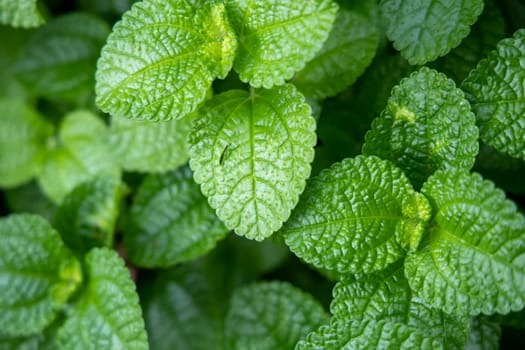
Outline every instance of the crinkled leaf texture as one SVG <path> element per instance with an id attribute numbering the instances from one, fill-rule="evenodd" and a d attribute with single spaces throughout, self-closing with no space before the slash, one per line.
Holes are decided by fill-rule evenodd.
<path id="1" fill-rule="evenodd" d="M 406 249 L 414 249 L 417 245 L 430 214 L 430 207 L 425 198 L 415 192 L 405 175 L 389 161 L 382 160 L 374 156 L 359 156 L 352 159 L 348 158 L 321 172 L 319 176 L 311 179 L 292 215 L 280 231 L 285 239 L 286 243 L 297 256 L 316 267 L 346 273 L 372 272 L 384 269 L 388 265 L 404 256 Z"/>
<path id="2" fill-rule="evenodd" d="M 293 80 L 294 85 L 307 96 L 312 98 L 321 99 L 338 94 L 353 83 L 364 71 L 373 59 L 379 40 L 379 30 L 370 17 L 360 11 L 353 9 L 340 8 L 329 36 L 322 48 L 315 56 L 302 70 L 297 73 Z"/>
<path id="3" fill-rule="evenodd" d="M 316 143 L 315 120 L 311 115 L 311 110 L 301 94 L 290 84 L 268 90 L 263 89 L 250 91 L 232 90 L 216 96 L 203 106 L 195 120 L 190 135 L 190 165 L 194 172 L 194 178 L 221 220 L 238 234 L 251 239 L 262 240 L 280 228 L 296 204 L 311 170 L 310 164 L 314 156 L 313 148 Z"/>
<path id="4" fill-rule="evenodd" d="M 516 32 L 513 37 L 502 40 L 497 46 L 496 50 L 490 53 L 487 59 L 482 60 L 478 65 L 469 75 L 462 86 L 478 119 L 478 123 L 480 130 L 480 137 L 484 142 L 500 151 L 507 153 L 512 156 L 525 159 L 525 87 L 523 83 L 525 79 L 525 28 Z"/>
<path id="5" fill-rule="evenodd" d="M 205 198 L 201 193 L 199 187 L 193 180 L 191 170 L 187 167 L 183 167 L 175 171 L 147 177 L 138 189 L 129 212 L 129 223 L 125 229 L 124 240 L 131 261 L 140 266 L 151 267 L 165 267 L 181 262 L 193 259 L 206 253 L 215 247 L 217 242 L 229 232 L 224 225 L 217 217 Z"/>
<path id="6" fill-rule="evenodd" d="M 389 159 L 402 169 L 416 187 L 420 188 L 425 180 L 438 169 L 452 167 L 470 169 L 474 164 L 478 149 L 478 132 L 475 115 L 470 111 L 470 107 L 461 90 L 457 88 L 452 80 L 434 70 L 424 67 L 401 81 L 398 86 L 394 87 L 385 110 L 372 124 L 372 128 L 366 135 L 366 139 L 363 149 L 363 154 L 373 154 L 385 159 Z"/>
<path id="7" fill-rule="evenodd" d="M 128 171 L 151 172 L 163 172 L 174 169 L 187 162 L 189 157 L 188 153 L 187 136 L 189 132 L 191 124 L 191 118 L 187 117 L 178 120 L 162 121 L 157 122 L 134 120 L 122 117 L 117 117 L 113 116 L 111 120 L 110 137 L 110 142 L 116 158 L 122 168 Z"/>
<path id="8" fill-rule="evenodd" d="M 0 0 L 0 23 L 15 27 L 30 28 L 39 26 L 44 23 L 44 19 L 38 10 L 37 5 L 37 0 Z"/>
<path id="9" fill-rule="evenodd" d="M 65 243 L 76 252 L 83 254 L 87 253 L 90 249 L 96 246 L 106 246 L 111 247 L 113 244 L 114 229 L 119 212 L 119 205 L 124 193 L 123 188 L 119 179 L 112 176 L 98 176 L 91 180 L 80 184 L 76 187 L 66 196 L 61 204 L 57 209 L 53 222 L 54 227 L 59 231 Z"/>
<path id="10" fill-rule="evenodd" d="M 81 283 L 82 277 L 80 264 L 62 242 L 58 233 L 50 226 L 48 222 L 36 215 L 22 214 L 16 214 L 0 219 L 0 329 L 2 333 L 12 336 L 25 336 L 40 332 L 54 320 L 58 312 Z"/>
<path id="11" fill-rule="evenodd" d="M 435 212 L 429 231 L 423 239 L 419 250 L 408 255 L 405 261 L 405 273 L 414 292 L 423 302 L 450 313 L 467 313 L 471 315 L 500 313 L 504 314 L 521 309 L 525 304 L 525 217 L 517 212 L 515 204 L 506 198 L 502 191 L 495 188 L 492 182 L 484 180 L 477 174 L 471 174 L 464 170 L 449 169 L 436 172 L 423 186 L 422 191 L 429 199 Z"/>
<path id="12" fill-rule="evenodd" d="M 194 111 L 204 99 L 215 77 L 224 78 L 232 66 L 237 46 L 237 39 L 228 21 L 224 4 L 216 1 L 196 0 L 145 0 L 135 4 L 114 27 L 101 54 L 96 75 L 97 105 L 105 112 L 134 119 L 161 120 L 168 120 L 182 117 Z"/>
<path id="13" fill-rule="evenodd" d="M 501 332 L 501 328 L 498 322 L 485 316 L 472 317 L 468 342 L 465 349 L 468 350 L 499 350 L 499 343 Z"/>
<path id="14" fill-rule="evenodd" d="M 395 48 L 413 65 L 418 65 L 426 63 L 446 54 L 453 48 L 459 45 L 469 33 L 471 25 L 476 22 L 483 9 L 483 0 L 421 0 L 417 1 L 411 0 L 382 0 L 381 6 L 382 17 L 386 24 L 386 34 L 393 43 Z"/>
<path id="15" fill-rule="evenodd" d="M 41 167 L 45 154 L 48 141 L 51 137 L 53 132 L 53 126 L 42 117 L 38 112 L 21 100 L 11 99 L 0 99 L 0 187 L 16 187 L 28 181 L 38 173 Z"/>
<path id="16" fill-rule="evenodd" d="M 92 94 L 96 64 L 99 53 L 110 31 L 109 27 L 106 22 L 92 15 L 81 13 L 72 13 L 57 18 L 51 21 L 32 34 L 19 56 L 14 68 L 16 76 L 26 85 L 28 89 L 40 95 L 56 98 L 57 97 L 77 100 L 81 97 Z"/>
<path id="17" fill-rule="evenodd" d="M 260 282 L 238 289 L 232 296 L 230 309 L 226 318 L 225 333 L 226 349 L 253 349 L 264 350 L 283 349 L 281 350 L 293 349 L 298 341 L 312 331 L 328 321 L 328 315 L 320 304 L 310 295 L 285 282 Z"/>
<path id="18" fill-rule="evenodd" d="M 283 85 L 287 79 L 292 78 L 293 74 L 303 68 L 306 62 L 312 59 L 316 52 L 320 50 L 332 27 L 338 7 L 332 0 L 315 0 L 305 1 L 283 0 L 227 0 L 228 14 L 239 39 L 239 46 L 233 67 L 242 81 L 247 82 L 254 87 L 271 88 L 275 85 Z"/>
<path id="19" fill-rule="evenodd" d="M 120 349 L 135 350 L 148 349 L 147 337 L 138 297 L 135 286 L 123 261 L 116 252 L 107 248 L 94 248 L 86 257 L 88 285 L 63 326 L 59 329 L 57 337 L 58 349 L 91 349 Z"/>

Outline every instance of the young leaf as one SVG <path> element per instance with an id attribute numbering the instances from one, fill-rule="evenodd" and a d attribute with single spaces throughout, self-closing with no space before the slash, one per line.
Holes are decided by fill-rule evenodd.
<path id="1" fill-rule="evenodd" d="M 293 80 L 294 85 L 307 96 L 312 98 L 321 99 L 338 94 L 353 83 L 364 71 L 371 62 L 374 56 L 379 39 L 379 31 L 370 18 L 356 9 L 340 8 L 329 36 L 322 48 L 311 61 L 309 61 L 303 69 L 297 73 Z"/>
<path id="2" fill-rule="evenodd" d="M 44 23 L 44 20 L 37 8 L 37 0 L 0 0 L 0 24 L 10 25 L 16 27 L 30 28 L 39 26 Z"/>
<path id="3" fill-rule="evenodd" d="M 201 108 L 190 133 L 190 165 L 194 171 L 194 178 L 221 220 L 238 234 L 251 239 L 262 240 L 280 228 L 296 204 L 310 173 L 310 164 L 313 159 L 316 140 L 314 119 L 311 115 L 311 109 L 302 96 L 291 84 L 267 90 L 253 90 L 249 93 L 241 90 L 232 90 L 216 96 Z"/>
<path id="4" fill-rule="evenodd" d="M 191 118 L 187 117 L 177 120 L 153 122 L 147 121 L 131 120 L 127 118 L 113 116 L 111 120 L 110 137 L 110 142 L 116 158 L 123 169 L 128 171 L 151 172 L 164 172 L 170 170 L 175 169 L 188 161 L 188 153 L 187 136 L 189 132 L 191 123 Z"/>
<path id="5" fill-rule="evenodd" d="M 105 112 L 134 119 L 161 120 L 169 120 L 182 117 L 194 111 L 204 99 L 215 77 L 224 78 L 231 69 L 237 46 L 237 39 L 227 20 L 225 6 L 222 2 L 199 0 L 145 0 L 135 4 L 114 27 L 101 54 L 96 75 L 97 105 Z"/>
<path id="6" fill-rule="evenodd" d="M 523 84 L 525 77 L 525 30 L 519 30 L 510 38 L 502 40 L 497 46 L 496 50 L 491 52 L 488 57 L 480 62 L 463 83 L 462 87 L 471 103 L 478 120 L 480 131 L 480 137 L 484 142 L 500 151 L 507 153 L 512 156 L 525 159 L 525 101 L 525 91 Z"/>
<path id="7" fill-rule="evenodd" d="M 459 45 L 469 33 L 471 25 L 476 22 L 483 9 L 483 0 L 447 0 L 443 1 L 429 0 L 414 1 L 410 0 L 382 0 L 381 5 L 382 17 L 386 24 L 386 34 L 393 43 L 395 48 L 413 65 L 420 65 L 433 60 L 448 53 L 451 49 Z"/>
<path id="8" fill-rule="evenodd" d="M 423 186 L 422 191 L 429 199 L 435 210 L 435 214 L 430 229 L 419 250 L 408 255 L 405 262 L 405 273 L 414 292 L 423 302 L 450 313 L 468 313 L 472 315 L 502 313 L 519 310 L 525 306 L 525 218 L 517 211 L 514 203 L 506 199 L 503 192 L 477 174 L 470 174 L 465 170 L 449 169 L 436 172 Z"/>
<path id="9" fill-rule="evenodd" d="M 76 111 L 66 116 L 62 122 L 59 133 L 59 145 L 48 154 L 43 168 L 39 175 L 39 182 L 44 192 L 56 203 L 60 203 L 65 195 L 79 184 L 98 175 L 108 175 L 116 177 L 120 176 L 120 170 L 113 157 L 108 140 L 108 131 L 104 123 L 95 115 L 87 111 Z"/>
<path id="10" fill-rule="evenodd" d="M 109 26 L 103 21 L 91 15 L 79 13 L 72 13 L 53 20 L 35 32 L 28 41 L 24 50 L 20 54 L 15 69 L 17 77 L 31 90 L 40 95 L 51 97 L 61 97 L 75 100 L 81 97 L 92 93 L 96 63 L 100 50 L 109 32 Z"/>
<path id="11" fill-rule="evenodd" d="M 106 248 L 96 248 L 86 255 L 87 273 L 89 282 L 85 291 L 62 327 L 58 331 L 57 340 L 59 349 L 126 349 L 133 350 L 148 349 L 147 338 L 138 298 L 133 281 L 129 278 L 129 273 L 120 257 L 113 251 Z"/>
<path id="12" fill-rule="evenodd" d="M 58 233 L 43 219 L 35 215 L 23 214 L 17 214 L 0 219 L 0 291 L 0 331 L 8 336 L 25 336 L 40 332 L 54 320 L 57 313 L 64 305 L 80 284 L 82 279 L 80 264 L 63 244 Z"/>
<path id="13" fill-rule="evenodd" d="M 393 89 L 386 108 L 381 115 L 373 122 L 371 130 L 367 133 L 363 150 L 363 154 L 373 154 L 392 161 L 404 171 L 418 189 L 428 177 L 438 169 L 453 167 L 469 169 L 473 166 L 478 152 L 478 131 L 474 114 L 470 111 L 470 107 L 461 90 L 455 87 L 454 82 L 436 71 L 424 67 L 402 80 L 400 84 Z"/>
<path id="14" fill-rule="evenodd" d="M 465 350 L 495 350 L 499 349 L 499 343 L 501 332 L 501 328 L 498 323 L 484 316 L 473 317 L 470 326 L 470 331 L 468 340 Z"/>
<path id="15" fill-rule="evenodd" d="M 225 323 L 226 349 L 256 349 L 260 350 L 287 349 L 294 349 L 295 343 L 310 332 L 328 321 L 328 316 L 320 304 L 310 295 L 303 292 L 290 284 L 283 282 L 261 282 L 238 289 L 232 297 L 231 304 Z"/>
<path id="16" fill-rule="evenodd" d="M 16 187 L 28 181 L 38 173 L 40 169 L 45 155 L 47 144 L 51 137 L 53 132 L 53 127 L 36 111 L 21 100 L 11 99 L 0 99 L 0 187 Z"/>
<path id="17" fill-rule="evenodd" d="M 319 268 L 336 270 L 340 273 L 355 273 L 381 270 L 404 255 L 406 249 L 415 249 L 423 232 L 425 224 L 430 215 L 430 207 L 425 198 L 414 191 L 408 180 L 401 171 L 391 163 L 373 156 L 369 157 L 359 156 L 353 159 L 346 159 L 321 172 L 319 176 L 311 179 L 292 215 L 280 231 L 284 236 L 286 243 L 297 256 Z"/>
<path id="18" fill-rule="evenodd" d="M 87 253 L 92 247 L 99 246 L 105 246 L 112 247 L 113 243 L 114 228 L 119 211 L 119 207 L 120 201 L 124 193 L 121 183 L 118 178 L 111 176 L 100 176 L 83 183 L 76 187 L 66 196 L 61 204 L 57 209 L 53 222 L 54 227 L 59 231 L 65 243 L 74 251 L 83 254 Z"/>
<path id="19" fill-rule="evenodd" d="M 332 27 L 338 7 L 332 0 L 295 1 L 291 0 L 227 0 L 228 15 L 239 38 L 239 47 L 233 67 L 243 82 L 248 82 L 254 87 L 271 88 L 275 85 L 283 85 L 287 79 L 292 78 L 293 74 L 303 68 L 306 62 L 312 59 L 316 52 L 320 50 Z"/>
<path id="20" fill-rule="evenodd" d="M 206 253 L 215 247 L 217 241 L 225 236 L 228 232 L 209 205 L 192 178 L 192 174 L 189 168 L 183 167 L 175 171 L 160 175 L 151 175 L 145 179 L 139 188 L 131 206 L 129 216 L 129 224 L 125 230 L 124 241 L 131 261 L 140 266 L 151 267 L 164 267 L 195 258 Z"/>

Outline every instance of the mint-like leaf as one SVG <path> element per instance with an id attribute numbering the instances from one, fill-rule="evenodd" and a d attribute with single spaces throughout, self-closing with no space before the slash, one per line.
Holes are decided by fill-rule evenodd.
<path id="1" fill-rule="evenodd" d="M 470 326 L 470 331 L 468 340 L 465 350 L 499 350 L 501 330 L 499 323 L 485 316 L 473 317 Z"/>
<path id="2" fill-rule="evenodd" d="M 14 27 L 30 28 L 39 26 L 44 23 L 44 19 L 38 10 L 37 5 L 37 0 L 0 0 L 0 23 L 13 26 Z"/>

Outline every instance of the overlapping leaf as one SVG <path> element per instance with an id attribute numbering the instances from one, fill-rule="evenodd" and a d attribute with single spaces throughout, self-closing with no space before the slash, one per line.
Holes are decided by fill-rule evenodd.
<path id="1" fill-rule="evenodd" d="M 525 88 L 523 84 L 525 77 L 525 30 L 519 30 L 510 38 L 502 40 L 497 46 L 496 50 L 490 53 L 487 59 L 481 61 L 478 65 L 469 75 L 462 85 L 477 117 L 480 130 L 480 137 L 484 142 L 500 151 L 507 153 L 512 156 L 525 159 Z"/>
<path id="2" fill-rule="evenodd" d="M 44 20 L 37 7 L 37 0 L 0 0 L 0 23 L 17 27 L 29 28 L 38 26 L 44 23 Z"/>
<path id="3" fill-rule="evenodd" d="M 145 0 L 134 5 L 114 27 L 98 62 L 96 77 L 97 104 L 105 112 L 134 119 L 167 120 L 182 117 L 193 111 L 204 99 L 213 80 L 218 77 L 224 78 L 231 68 L 237 45 L 237 39 L 226 17 L 225 5 L 221 2 L 198 0 Z"/>
<path id="4" fill-rule="evenodd" d="M 313 147 L 316 142 L 315 121 L 311 114 L 311 110 L 300 93 L 290 84 L 268 90 L 256 90 L 249 93 L 245 91 L 233 90 L 216 96 L 203 107 L 196 118 L 190 136 L 190 165 L 194 171 L 194 179 L 201 187 L 211 206 L 216 209 L 218 217 L 223 220 L 228 228 L 234 229 L 236 233 L 251 239 L 262 240 L 280 228 L 289 215 L 305 185 L 305 181 L 310 173 L 310 165 L 314 155 Z"/>
<path id="5" fill-rule="evenodd" d="M 369 157 L 359 156 L 353 159 L 346 159 L 321 172 L 319 176 L 311 179 L 292 215 L 280 232 L 284 235 L 286 243 L 296 255 L 317 267 L 347 273 L 370 272 L 380 270 L 402 257 L 407 249 L 415 249 L 417 245 L 430 214 L 429 204 L 424 197 L 416 193 L 403 173 L 391 163 L 373 156 Z"/>

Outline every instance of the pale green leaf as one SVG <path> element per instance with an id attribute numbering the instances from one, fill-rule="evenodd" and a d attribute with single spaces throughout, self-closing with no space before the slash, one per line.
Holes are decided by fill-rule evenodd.
<path id="1" fill-rule="evenodd" d="M 253 90 L 249 93 L 241 90 L 233 90 L 216 96 L 203 107 L 195 119 L 190 136 L 190 165 L 194 171 L 194 178 L 221 220 L 238 234 L 251 239 L 262 240 L 280 228 L 296 204 L 311 170 L 310 165 L 314 156 L 313 148 L 316 142 L 315 121 L 311 114 L 311 109 L 302 96 L 291 84 L 267 90 Z"/>
<path id="2" fill-rule="evenodd" d="M 275 281 L 273 282 L 260 282 L 238 289 L 232 296 L 230 308 L 225 323 L 225 339 L 227 349 L 255 349 L 259 350 L 288 349 L 294 349 L 295 343 L 312 331 L 328 321 L 329 317 L 323 308 L 313 297 L 288 283 Z"/>
<path id="3" fill-rule="evenodd" d="M 293 82 L 299 90 L 309 97 L 320 99 L 336 95 L 354 82 L 371 62 L 376 50 L 379 39 L 379 30 L 371 20 L 364 14 L 353 9 L 340 8 L 329 36 L 322 48 L 310 62 L 294 77 Z"/>
<path id="4" fill-rule="evenodd" d="M 87 111 L 77 111 L 66 115 L 60 127 L 58 145 L 48 153 L 43 167 L 38 179 L 43 190 L 55 203 L 60 203 L 65 195 L 79 184 L 98 175 L 104 175 L 119 176 L 120 170 L 114 158 L 110 147 L 107 127 L 97 116 Z"/>
<path id="5" fill-rule="evenodd" d="M 470 331 L 467 345 L 465 349 L 468 350 L 495 350 L 499 349 L 499 343 L 501 332 L 501 327 L 496 321 L 492 320 L 485 316 L 473 317 L 470 326 Z"/>
<path id="6" fill-rule="evenodd" d="M 515 204 L 506 198 L 502 191 L 494 187 L 493 183 L 482 179 L 478 174 L 469 174 L 466 170 L 450 169 L 436 172 L 423 186 L 422 191 L 429 199 L 434 209 L 434 217 L 427 235 L 423 239 L 419 250 L 408 255 L 405 261 L 405 273 L 415 294 L 426 303 L 450 313 L 468 313 L 472 315 L 501 313 L 503 314 L 523 308 L 525 304 L 525 217 L 517 212 Z"/>
<path id="7" fill-rule="evenodd" d="M 0 23 L 16 27 L 30 28 L 39 26 L 44 23 L 44 19 L 38 9 L 37 0 L 0 0 Z"/>
<path id="8" fill-rule="evenodd" d="M 111 176 L 100 176 L 86 182 L 82 183 L 76 187 L 66 196 L 61 204 L 57 209 L 53 222 L 54 227 L 59 231 L 65 243 L 73 250 L 78 253 L 83 254 L 87 253 L 92 247 L 99 246 L 106 246 L 111 247 L 113 244 L 114 227 L 119 213 L 119 204 L 124 194 L 124 190 L 118 178 Z"/>
<path id="9" fill-rule="evenodd" d="M 216 77 L 224 78 L 231 69 L 237 46 L 237 39 L 228 21 L 224 4 L 220 2 L 199 0 L 145 0 L 135 4 L 114 27 L 98 62 L 96 81 L 97 105 L 105 112 L 134 119 L 167 120 L 182 117 L 194 111 L 206 96 L 207 91 Z"/>
<path id="10" fill-rule="evenodd" d="M 469 33 L 471 25 L 476 22 L 483 9 L 483 0 L 421 0 L 417 1 L 409 0 L 382 0 L 381 5 L 382 17 L 386 25 L 386 34 L 393 43 L 395 48 L 413 65 L 424 64 L 446 54 L 453 48 L 459 45 Z"/>
<path id="11" fill-rule="evenodd" d="M 180 120 L 162 121 L 157 122 L 133 120 L 126 118 L 113 116 L 111 120 L 110 137 L 111 146 L 114 151 L 117 160 L 123 169 L 129 171 L 152 172 L 162 172 L 174 169 L 187 162 L 189 157 L 188 153 L 187 136 L 189 132 L 192 118 L 186 117 Z"/>
<path id="12" fill-rule="evenodd" d="M 193 181 L 192 174 L 189 168 L 184 167 L 175 171 L 160 175 L 151 175 L 147 177 L 138 189 L 129 212 L 129 222 L 124 233 L 124 242 L 131 261 L 140 266 L 151 267 L 163 267 L 193 259 L 208 252 L 215 247 L 217 241 L 224 237 L 228 232 L 223 223 L 219 220 L 201 192 L 198 185 Z"/>
<path id="13" fill-rule="evenodd" d="M 147 337 L 137 294 L 135 290 L 135 286 L 123 261 L 115 252 L 106 248 L 94 248 L 86 257 L 88 285 L 81 297 L 64 324 L 59 330 L 57 336 L 58 348 L 66 350 L 74 349 L 105 350 L 124 349 L 129 350 L 148 349 Z"/>
<path id="14" fill-rule="evenodd" d="M 35 215 L 23 214 L 15 214 L 0 220 L 0 291 L 0 330 L 8 336 L 25 336 L 40 332 L 53 321 L 68 299 L 75 291 L 81 282 L 82 276 L 80 264 L 62 242 L 58 233 L 43 219 Z"/>
<path id="15" fill-rule="evenodd" d="M 348 158 L 321 172 L 319 176 L 311 179 L 292 215 L 281 230 L 287 244 L 297 256 L 316 267 L 346 273 L 370 272 L 384 269 L 388 265 L 404 256 L 406 249 L 414 249 L 418 243 L 430 214 L 430 207 L 425 198 L 415 192 L 404 174 L 391 163 L 375 157 L 359 156 L 353 159 Z"/>
<path id="16" fill-rule="evenodd" d="M 53 127 L 35 110 L 21 100 L 11 99 L 0 99 L 0 187 L 16 187 L 28 181 L 38 173 L 41 167 L 45 154 L 47 145 L 53 133 Z"/>
<path id="17" fill-rule="evenodd" d="M 275 85 L 283 85 L 287 79 L 292 78 L 293 74 L 303 68 L 307 62 L 313 58 L 316 52 L 320 50 L 332 27 L 338 7 L 332 0 L 312 0 L 308 1 L 280 0 L 227 0 L 228 14 L 239 39 L 239 46 L 233 67 L 243 82 L 248 82 L 255 87 L 271 88 Z"/>
<path id="18" fill-rule="evenodd" d="M 109 33 L 109 26 L 99 18 L 84 13 L 71 13 L 55 19 L 45 25 L 32 34 L 21 53 L 15 66 L 16 75 L 29 89 L 41 96 L 66 98 L 75 100 L 83 96 L 92 94 L 96 64 L 99 53 Z"/>
<path id="19" fill-rule="evenodd" d="M 508 38 L 499 42 L 496 49 L 489 54 L 488 58 L 481 61 L 476 68 L 472 71 L 464 82 L 462 87 L 471 103 L 473 110 L 477 117 L 480 130 L 480 138 L 489 145 L 512 156 L 525 159 L 525 87 L 523 83 L 525 79 L 525 29 L 516 32 L 512 38 Z"/>
<path id="20" fill-rule="evenodd" d="M 454 82 L 441 73 L 424 67 L 402 80 L 398 86 L 394 87 L 386 108 L 372 124 L 372 129 L 367 133 L 363 150 L 363 154 L 373 154 L 393 162 L 402 169 L 416 187 L 420 187 L 426 179 L 438 169 L 453 167 L 469 169 L 473 166 L 478 152 L 478 131 L 474 114 L 470 111 L 470 107 L 461 90 L 456 87 Z"/>

